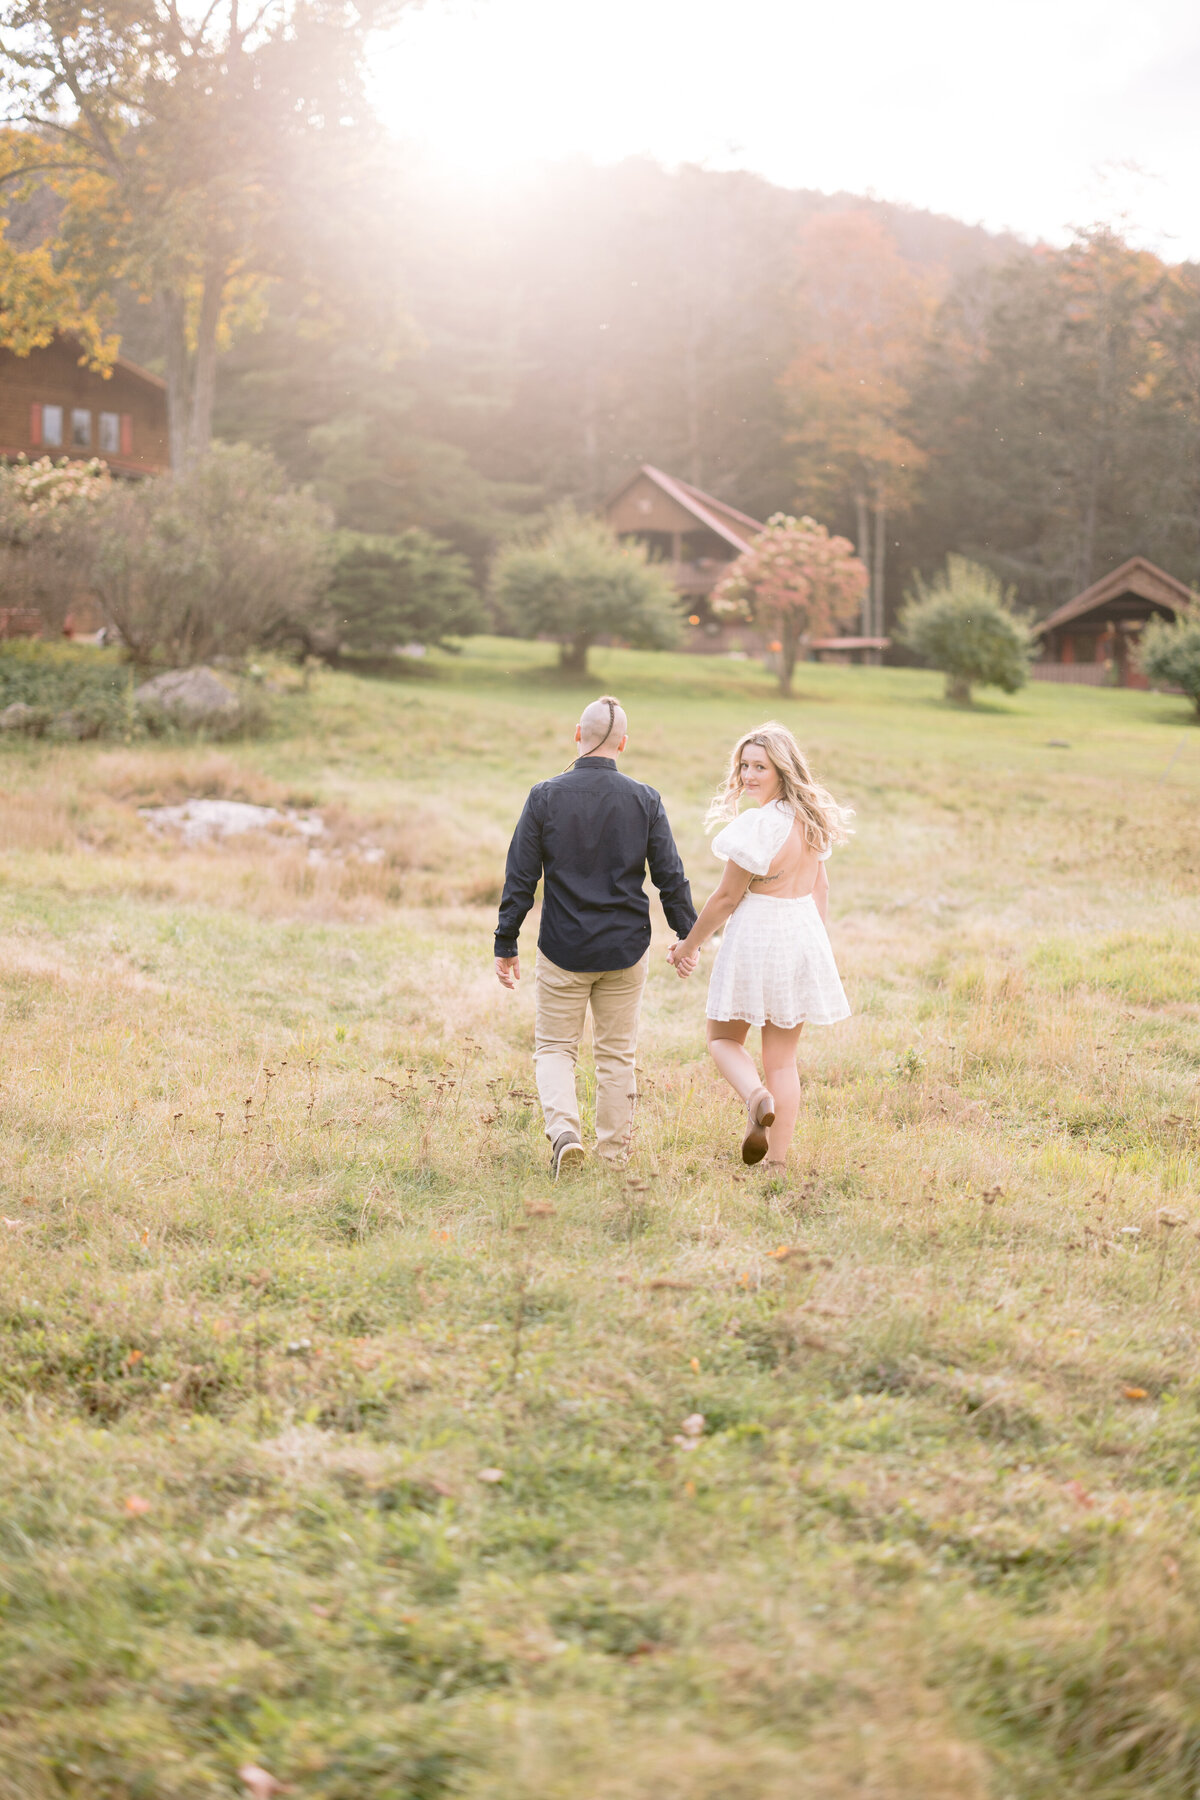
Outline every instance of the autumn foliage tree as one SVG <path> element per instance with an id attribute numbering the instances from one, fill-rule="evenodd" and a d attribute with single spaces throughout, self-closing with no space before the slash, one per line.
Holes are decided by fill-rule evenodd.
<path id="1" fill-rule="evenodd" d="M 776 514 L 729 570 L 711 597 L 715 612 L 742 616 L 766 629 L 780 644 L 780 692 L 789 695 L 799 648 L 810 638 L 827 636 L 856 620 L 868 585 L 868 571 L 847 538 L 833 536 L 812 518 Z"/>
<path id="2" fill-rule="evenodd" d="M 908 429 L 909 396 L 926 337 L 933 304 L 932 284 L 903 259 L 879 217 L 865 210 L 820 214 L 807 223 L 799 242 L 800 277 L 796 323 L 797 347 L 782 383 L 791 418 L 800 495 L 814 505 L 839 506 L 852 497 L 856 515 L 859 554 L 872 573 L 861 620 L 866 634 L 883 635 L 885 555 L 889 518 L 911 502 L 917 473 L 926 459 Z"/>

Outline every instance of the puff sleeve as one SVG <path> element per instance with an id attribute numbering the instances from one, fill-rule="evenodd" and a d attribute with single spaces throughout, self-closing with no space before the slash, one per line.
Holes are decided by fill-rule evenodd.
<path id="1" fill-rule="evenodd" d="M 791 810 L 774 801 L 771 805 L 737 816 L 712 839 L 713 853 L 723 861 L 731 861 L 757 877 L 765 876 L 787 839 L 793 820 Z"/>

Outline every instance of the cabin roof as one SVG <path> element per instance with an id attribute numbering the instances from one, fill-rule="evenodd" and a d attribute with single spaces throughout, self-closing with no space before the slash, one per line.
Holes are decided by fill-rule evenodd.
<path id="1" fill-rule="evenodd" d="M 1032 629 L 1037 636 L 1068 623 L 1128 592 L 1177 613 L 1190 610 L 1195 604 L 1196 596 L 1186 585 L 1141 556 L 1134 556 L 1053 612 Z"/>
<path id="2" fill-rule="evenodd" d="M 167 385 L 166 380 L 128 358 L 118 355 L 113 360 L 113 366 L 154 387 L 165 392 Z M 82 358 L 86 354 L 83 344 L 75 334 L 68 332 L 56 333 L 59 343 L 73 347 Z"/>
<path id="3" fill-rule="evenodd" d="M 642 464 L 609 498 L 606 505 L 610 509 L 641 477 L 649 480 L 696 519 L 698 523 L 720 536 L 740 554 L 763 528 L 761 523 L 683 480 L 670 476 L 650 464 Z"/>

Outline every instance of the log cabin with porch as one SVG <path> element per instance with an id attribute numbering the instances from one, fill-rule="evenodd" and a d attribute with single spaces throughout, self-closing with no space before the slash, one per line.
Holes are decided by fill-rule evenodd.
<path id="1" fill-rule="evenodd" d="M 1136 653 L 1140 635 L 1149 619 L 1157 617 L 1172 621 L 1189 614 L 1197 606 L 1197 596 L 1184 584 L 1141 556 L 1135 556 L 1050 614 L 1033 628 L 1034 639 L 1041 644 L 1041 656 L 1029 670 L 1034 679 L 1089 685 L 1109 685 L 1145 689 L 1149 685 L 1138 665 Z"/>
<path id="2" fill-rule="evenodd" d="M 768 642 L 763 633 L 746 623 L 715 614 L 710 603 L 713 589 L 764 527 L 762 523 L 687 482 L 645 463 L 607 501 L 604 516 L 617 538 L 640 540 L 653 560 L 667 565 L 672 583 L 688 607 L 687 629 L 682 648 L 696 652 L 776 655 L 780 646 Z M 890 640 L 872 636 L 839 636 L 809 641 L 805 650 L 814 661 L 879 664 Z"/>
<path id="3" fill-rule="evenodd" d="M 83 347 L 68 334 L 59 334 L 50 344 L 21 356 L 8 349 L 0 349 L 0 458 L 102 460 L 115 475 L 138 478 L 162 474 L 169 466 L 165 381 L 125 358 L 118 357 L 107 377 L 82 364 Z"/>

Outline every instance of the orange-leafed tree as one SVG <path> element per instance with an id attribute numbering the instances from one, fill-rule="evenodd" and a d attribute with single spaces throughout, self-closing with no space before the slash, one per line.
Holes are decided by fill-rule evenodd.
<path id="1" fill-rule="evenodd" d="M 865 210 L 817 215 L 801 234 L 796 353 L 782 380 L 796 450 L 799 494 L 809 505 L 840 506 L 851 497 L 856 511 L 859 553 L 871 574 L 862 611 L 863 632 L 882 636 L 887 519 L 908 505 L 924 457 L 907 430 L 909 395 L 926 339 L 935 299 L 932 285 L 905 263 L 884 223 Z"/>
<path id="2" fill-rule="evenodd" d="M 868 572 L 849 540 L 835 535 L 811 518 L 775 514 L 733 565 L 713 593 L 711 604 L 716 612 L 741 616 L 762 627 L 778 642 L 780 692 L 789 696 L 798 652 L 809 639 L 824 637 L 856 620 L 868 586 Z"/>

